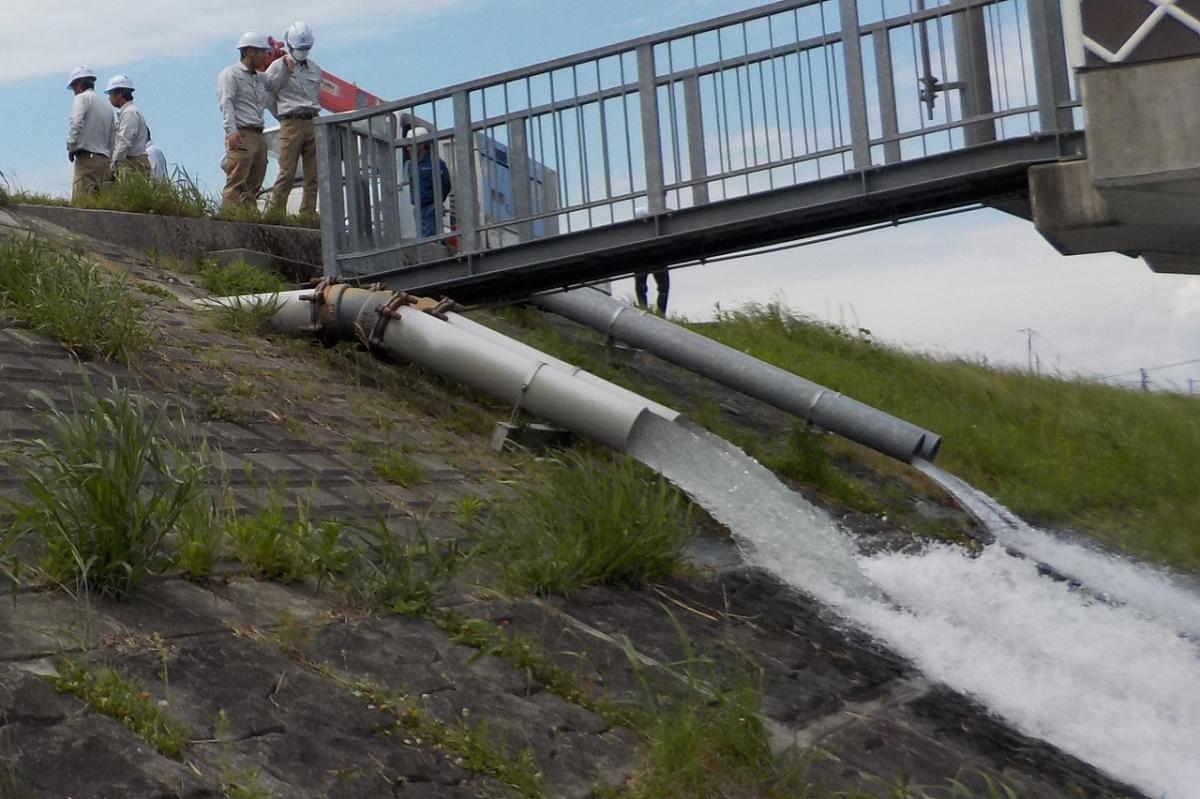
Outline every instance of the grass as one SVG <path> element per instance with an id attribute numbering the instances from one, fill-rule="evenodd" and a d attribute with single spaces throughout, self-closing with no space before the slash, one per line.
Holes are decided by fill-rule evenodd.
<path id="1" fill-rule="evenodd" d="M 226 331 L 246 336 L 259 337 L 273 332 L 272 321 L 280 306 L 278 298 L 271 297 L 255 302 L 251 302 L 239 300 L 228 306 L 221 306 L 211 310 L 217 325 Z"/>
<path id="2" fill-rule="evenodd" d="M 373 460 L 373 467 L 378 476 L 387 481 L 397 485 L 406 487 L 424 481 L 426 476 L 425 469 L 402 450 L 394 448 L 390 448 L 376 454 Z"/>
<path id="3" fill-rule="evenodd" d="M 153 332 L 144 306 L 133 299 L 131 288 L 123 275 L 108 275 L 78 255 L 61 250 L 33 237 L 11 236 L 0 240 L 0 306 L 7 315 L 23 326 L 44 332 L 54 337 L 66 348 L 84 358 L 99 357 L 128 364 L 150 344 Z"/>
<path id="4" fill-rule="evenodd" d="M 669 576 L 680 566 L 683 550 L 692 535 L 689 503 L 666 482 L 624 456 L 608 454 L 584 455 L 569 453 L 548 467 L 540 480 L 517 488 L 517 497 L 503 504 L 493 519 L 494 533 L 488 555 L 510 588 L 535 594 L 564 593 L 591 585 L 603 584 L 635 587 Z"/>
<path id="5" fill-rule="evenodd" d="M 206 260 L 200 264 L 198 274 L 202 285 L 215 296 L 232 296 L 236 295 L 276 293 L 284 290 L 287 284 L 283 280 L 267 271 L 242 261 L 229 264 L 222 264 L 212 260 Z"/>
<path id="6" fill-rule="evenodd" d="M 1001 500 L 1015 512 L 1038 523 L 1080 528 L 1108 545 L 1190 570 L 1200 570 L 1200 538 L 1195 537 L 1195 524 L 1200 515 L 1200 495 L 1191 488 L 1191 476 L 1200 472 L 1200 404 L 1185 396 L 1137 393 L 1104 385 L 995 369 L 960 360 L 937 359 L 887 348 L 865 338 L 799 317 L 778 304 L 721 313 L 716 323 L 694 326 L 699 332 L 944 435 L 946 441 L 937 463 Z"/>
<path id="7" fill-rule="evenodd" d="M 110 210 L 180 217 L 199 218 L 211 216 L 215 210 L 215 204 L 185 171 L 177 169 L 172 179 L 158 179 L 129 170 L 121 171 L 112 183 L 106 185 L 97 194 L 73 203 L 78 207 L 100 210 Z"/>
<path id="8" fill-rule="evenodd" d="M 355 553 L 340 543 L 344 525 L 336 520 L 313 521 L 304 500 L 296 500 L 294 508 L 289 508 L 287 493 L 282 485 L 270 490 L 265 508 L 255 515 L 233 517 L 226 528 L 234 553 L 252 576 L 261 579 L 292 583 L 316 577 L 319 585 L 335 575 L 343 573 L 353 562 Z"/>
<path id="9" fill-rule="evenodd" d="M 65 658 L 58 665 L 56 674 L 47 678 L 58 691 L 74 695 L 85 701 L 93 710 L 113 718 L 138 735 L 166 757 L 179 760 L 191 738 L 191 732 L 186 726 L 169 716 L 145 688 L 123 677 L 110 667 L 93 670 L 73 659 Z"/>
<path id="10" fill-rule="evenodd" d="M 464 556 L 457 541 L 434 541 L 426 534 L 422 522 L 406 533 L 397 533 L 383 516 L 372 524 L 352 527 L 351 532 L 360 535 L 362 547 L 349 572 L 347 589 L 355 604 L 373 612 L 383 612 L 417 616 L 431 614 L 434 602 L 462 567 Z"/>
<path id="11" fill-rule="evenodd" d="M 597 689 L 574 672 L 557 664 L 537 639 L 502 628 L 490 620 L 465 616 L 449 610 L 430 615 L 431 620 L 456 642 L 507 663 L 553 693 L 569 702 L 592 711 L 610 723 L 635 728 L 645 720 L 635 707 L 614 702 L 597 693 Z"/>
<path id="12" fill-rule="evenodd" d="M 206 446 L 187 432 L 181 419 L 171 418 L 165 408 L 146 401 L 114 383 L 104 396 L 88 380 L 70 409 L 61 409 L 45 395 L 38 396 L 46 409 L 47 433 L 41 438 L 14 442 L 12 464 L 28 499 L 7 500 L 15 515 L 14 530 L 40 537 L 45 547 L 41 567 L 52 580 L 110 596 L 125 596 L 165 563 L 165 538 L 185 520 L 193 505 L 201 501 L 209 469 Z"/>

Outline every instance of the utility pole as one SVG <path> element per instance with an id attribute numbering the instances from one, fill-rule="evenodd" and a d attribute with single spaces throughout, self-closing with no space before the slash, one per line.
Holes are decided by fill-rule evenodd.
<path id="1" fill-rule="evenodd" d="M 1141 386 L 1142 390 L 1147 392 L 1150 391 L 1150 381 L 1149 372 L 1144 368 L 1140 368 L 1141 378 Z"/>
<path id="2" fill-rule="evenodd" d="M 1188 382 L 1189 390 L 1189 394 L 1193 395 L 1197 392 L 1195 390 L 1197 380 L 1189 378 Z"/>
<path id="3" fill-rule="evenodd" d="M 1033 359 L 1033 351 L 1032 342 L 1035 331 L 1031 328 L 1025 328 L 1018 331 L 1026 334 L 1027 340 L 1027 351 L 1028 371 L 1032 374 L 1034 370 Z"/>

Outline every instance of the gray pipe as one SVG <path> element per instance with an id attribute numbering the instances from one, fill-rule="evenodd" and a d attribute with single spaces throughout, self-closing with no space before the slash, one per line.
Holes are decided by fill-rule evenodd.
<path id="1" fill-rule="evenodd" d="M 919 457 L 932 462 L 940 447 L 940 436 L 762 361 L 626 304 L 594 289 L 585 289 L 540 295 L 530 300 L 534 305 L 650 352 L 664 359 L 796 415 L 812 423 L 907 463 Z"/>
<path id="2" fill-rule="evenodd" d="M 517 347 L 505 347 L 466 330 L 469 325 L 455 325 L 407 305 L 394 309 L 384 325 L 378 325 L 384 307 L 394 295 L 389 291 L 373 291 L 335 284 L 317 292 L 310 289 L 273 294 L 203 300 L 202 305 L 231 305 L 269 301 L 278 306 L 270 325 L 280 332 L 292 335 L 320 333 L 326 340 L 357 340 L 367 344 L 374 333 L 379 336 L 372 346 L 520 407 L 526 412 L 624 453 L 637 420 L 650 412 L 650 402 L 624 390 L 612 391 L 597 378 L 588 380 L 547 363 L 548 355 L 531 356 Z M 321 299 L 315 317 L 312 300 L 315 296 Z M 314 317 L 319 323 L 319 330 L 313 330 Z"/>

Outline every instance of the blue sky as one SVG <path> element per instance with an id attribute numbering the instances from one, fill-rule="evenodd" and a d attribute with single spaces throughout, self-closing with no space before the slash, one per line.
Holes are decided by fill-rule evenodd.
<path id="1" fill-rule="evenodd" d="M 118 70 L 130 74 L 139 88 L 137 99 L 169 161 L 181 165 L 215 194 L 221 187 L 222 134 L 216 104 L 216 74 L 235 58 L 234 42 L 243 30 L 256 29 L 278 36 L 298 16 L 314 26 L 318 42 L 312 56 L 327 69 L 389 100 L 752 6 L 747 0 L 608 0 L 604 2 L 549 0 L 263 0 L 251 4 L 220 0 L 161 0 L 152 5 L 122 0 L 87 7 L 62 0 L 5 0 L 5 20 L 0 32 L 0 94 L 7 112 L 0 130 L 0 170 L 27 189 L 66 194 L 71 170 L 65 156 L 65 129 L 70 96 L 63 84 L 70 67 L 85 62 L 105 79 Z M 678 271 L 673 281 L 672 310 L 697 318 L 710 314 L 713 307 L 783 297 L 794 309 L 825 319 L 868 327 L 881 338 L 933 352 L 971 355 L 1016 365 L 1027 361 L 1023 328 L 1035 328 L 1034 347 L 1046 369 L 1106 375 L 1200 357 L 1200 278 L 1154 275 L 1141 262 L 1114 255 L 1061 258 L 1024 222 L 996 212 L 978 212 L 742 261 Z M 1157 386 L 1187 388 L 1189 378 L 1200 379 L 1200 363 L 1152 373 Z M 620 282 L 616 293 L 631 294 L 631 285 Z"/>

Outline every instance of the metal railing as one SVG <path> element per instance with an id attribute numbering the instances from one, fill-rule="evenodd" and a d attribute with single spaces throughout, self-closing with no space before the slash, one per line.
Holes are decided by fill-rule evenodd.
<path id="1" fill-rule="evenodd" d="M 1076 102 L 1068 70 L 1058 0 L 785 0 L 728 16 L 367 109 L 319 119 L 318 138 L 326 274 L 369 274 L 457 253 L 468 260 L 494 248 L 603 227 L 633 218 L 703 205 L 1012 138 L 1069 131 L 1076 126 Z M 421 189 L 421 161 L 436 177 L 439 156 L 452 174 L 452 218 L 438 179 Z M 429 132 L 412 137 L 414 125 Z"/>

